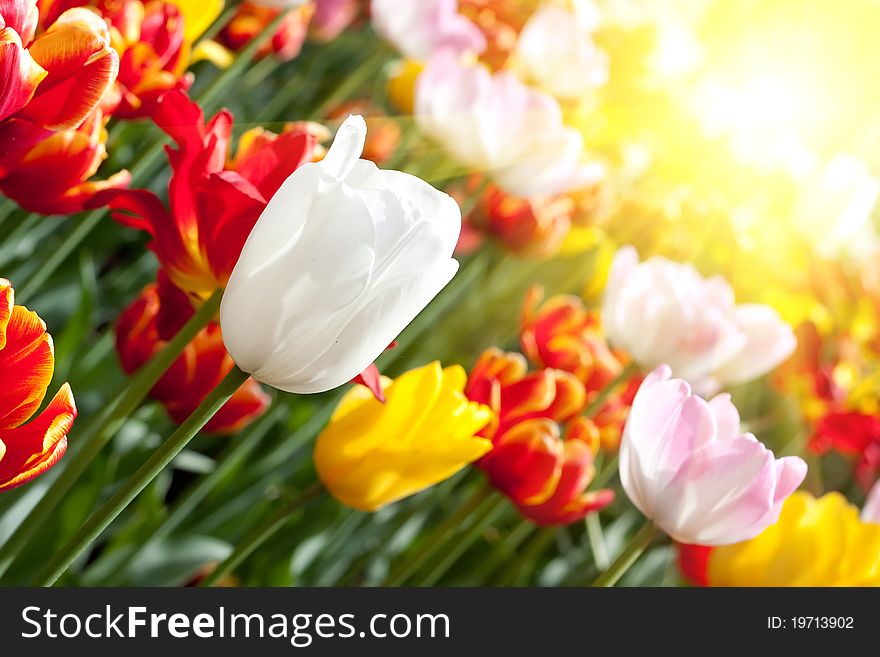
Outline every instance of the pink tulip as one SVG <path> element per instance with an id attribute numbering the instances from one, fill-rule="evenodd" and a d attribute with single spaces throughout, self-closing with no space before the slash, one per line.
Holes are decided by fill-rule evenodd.
<path id="1" fill-rule="evenodd" d="M 690 385 L 682 379 L 671 379 L 670 367 L 660 366 L 647 377 L 636 395 L 625 428 L 620 450 L 620 477 L 625 492 L 636 507 L 672 538 L 681 543 L 707 545 L 725 545 L 753 538 L 778 520 L 783 502 L 803 481 L 808 467 L 799 457 L 778 458 L 751 434 L 739 434 L 739 413 L 725 393 L 707 401 L 692 393 Z"/>
<path id="2" fill-rule="evenodd" d="M 315 11 L 309 27 L 311 36 L 322 42 L 334 39 L 353 23 L 360 13 L 363 0 L 316 0 Z"/>
<path id="3" fill-rule="evenodd" d="M 486 49 L 486 39 L 478 27 L 464 16 L 458 13 L 458 0 L 371 0 L 371 20 L 374 28 L 380 36 L 391 43 L 407 57 L 422 60 L 430 58 L 433 54 L 442 50 L 458 54 L 469 52 L 479 54 Z"/>
<path id="4" fill-rule="evenodd" d="M 474 170 L 487 173 L 509 195 L 523 197 L 552 195 L 594 184 L 604 176 L 604 168 L 596 162 L 584 162 L 584 143 L 580 132 L 564 124 L 562 110 L 555 98 L 525 84 L 509 72 L 491 73 L 482 65 L 465 63 L 447 53 L 440 53 L 432 58 L 416 82 L 416 123 L 423 132 L 444 146 L 458 162 Z"/>
<path id="5" fill-rule="evenodd" d="M 640 263 L 636 250 L 629 245 L 618 250 L 613 261 L 605 291 L 602 320 L 610 340 L 616 347 L 626 350 L 635 361 L 648 369 L 667 363 L 675 376 L 689 380 L 702 394 L 710 394 L 725 386 L 743 383 L 767 373 L 786 359 L 796 348 L 796 340 L 792 330 L 770 306 L 756 304 L 736 305 L 731 286 L 722 277 L 703 278 L 694 267 L 656 256 Z"/>

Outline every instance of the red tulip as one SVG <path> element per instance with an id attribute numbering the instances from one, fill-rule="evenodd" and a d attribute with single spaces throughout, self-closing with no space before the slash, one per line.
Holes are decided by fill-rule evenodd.
<path id="1" fill-rule="evenodd" d="M 0 191 L 30 211 L 46 214 L 72 214 L 92 205 L 93 196 L 102 191 L 125 187 L 131 179 L 127 171 L 118 172 L 102 182 L 90 180 L 106 156 L 105 142 L 106 138 L 105 121 L 102 111 L 95 109 L 78 127 L 57 131 L 49 130 L 25 119 L 15 118 L 0 122 Z"/>
<path id="2" fill-rule="evenodd" d="M 809 448 L 820 455 L 832 450 L 855 459 L 855 474 L 857 480 L 865 490 L 869 490 L 880 472 L 880 418 L 857 412 L 831 412 L 820 419 L 816 424 L 814 433 L 809 442 Z"/>
<path id="3" fill-rule="evenodd" d="M 129 174 L 122 172 L 103 182 L 87 182 L 105 157 L 104 117 L 98 106 L 118 75 L 118 55 L 111 46 L 107 25 L 95 12 L 82 8 L 73 8 L 63 12 L 36 39 L 37 0 L 3 0 L 0 4 L 0 66 L 5 72 L 0 99 L 0 191 L 30 211 L 64 214 L 80 211 L 98 190 L 126 185 Z"/>
<path id="4" fill-rule="evenodd" d="M 692 544 L 678 544 L 678 561 L 679 569 L 688 581 L 695 585 L 704 587 L 709 586 L 708 571 L 708 564 L 710 555 L 713 549 L 712 547 Z"/>
<path id="5" fill-rule="evenodd" d="M 114 91 L 105 103 L 114 115 L 129 118 L 151 116 L 160 97 L 171 89 L 189 89 L 193 79 L 186 71 L 190 61 L 190 44 L 186 41 L 184 17 L 176 5 L 156 0 L 96 0 L 94 4 L 109 25 L 112 45 L 120 55 L 119 73 Z"/>
<path id="6" fill-rule="evenodd" d="M 187 296 L 173 285 L 161 271 L 157 283 L 144 289 L 138 299 L 121 314 L 116 329 L 116 346 L 123 369 L 128 373 L 136 372 L 152 358 L 193 314 L 192 304 Z M 151 390 L 151 396 L 162 404 L 175 422 L 179 423 L 185 420 L 233 367 L 234 362 L 225 350 L 218 322 L 212 322 L 189 343 L 182 354 Z M 225 434 L 237 432 L 264 413 L 272 401 L 254 379 L 248 379 L 206 425 L 204 432 Z"/>
<path id="7" fill-rule="evenodd" d="M 153 238 L 151 247 L 174 284 L 196 299 L 204 299 L 225 285 L 247 237 L 269 200 L 284 180 L 300 165 L 312 159 L 315 152 L 315 139 L 304 127 L 295 127 L 277 135 L 259 128 L 245 132 L 239 143 L 239 152 L 233 160 L 228 161 L 233 118 L 225 109 L 206 124 L 200 108 L 181 91 L 174 89 L 161 97 L 156 104 L 154 120 L 174 141 L 178 147 L 167 149 L 172 171 L 169 187 L 169 208 L 152 192 L 144 190 L 120 190 L 101 195 L 95 202 L 108 205 L 115 211 L 113 215 L 121 223 L 148 232 Z"/>

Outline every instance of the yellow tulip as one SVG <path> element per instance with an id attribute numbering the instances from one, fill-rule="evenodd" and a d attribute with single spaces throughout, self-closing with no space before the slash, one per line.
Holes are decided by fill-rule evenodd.
<path id="1" fill-rule="evenodd" d="M 407 372 L 385 386 L 386 404 L 379 403 L 365 387 L 357 386 L 344 396 L 327 426 L 317 439 L 313 458 L 318 475 L 328 491 L 344 504 L 363 511 L 373 511 L 443 481 L 491 450 L 491 440 L 475 436 L 493 416 L 487 407 L 468 400 L 463 393 L 467 375 L 461 366 L 442 368 L 438 361 L 427 365 Z"/>
<path id="2" fill-rule="evenodd" d="M 177 6 L 184 18 L 185 40 L 191 44 L 206 31 L 209 26 L 220 16 L 224 5 L 224 0 L 169 0 L 171 4 Z"/>
<path id="3" fill-rule="evenodd" d="M 741 543 L 713 549 L 709 559 L 708 580 L 712 586 L 880 586 L 880 525 L 861 521 L 858 510 L 839 493 L 829 493 L 818 499 L 804 492 L 796 492 L 785 501 L 779 521 L 755 538 Z"/>
<path id="4" fill-rule="evenodd" d="M 388 82 L 388 93 L 391 103 L 403 113 L 410 115 L 414 114 L 415 99 L 415 90 L 417 79 L 424 69 L 424 63 L 414 60 L 403 60 L 397 64 L 391 72 Z"/>

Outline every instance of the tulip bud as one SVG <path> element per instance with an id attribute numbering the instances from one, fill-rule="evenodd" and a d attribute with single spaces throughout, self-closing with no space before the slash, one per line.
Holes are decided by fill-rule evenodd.
<path id="1" fill-rule="evenodd" d="M 418 178 L 401 172 L 379 170 L 374 163 L 359 159 L 366 141 L 366 124 L 362 117 L 352 116 L 343 124 L 325 158 L 319 163 L 307 163 L 294 172 L 272 198 L 253 229 L 232 272 L 221 304 L 221 324 L 226 347 L 240 368 L 267 384 L 292 393 L 317 393 L 337 387 L 359 374 L 378 356 L 453 277 L 459 264 L 451 258 L 461 227 L 461 212 L 453 200 Z"/>
<path id="2" fill-rule="evenodd" d="M 753 538 L 778 519 L 784 501 L 803 481 L 808 467 L 799 457 L 778 458 L 751 434 L 739 434 L 740 417 L 728 395 L 720 395 L 708 402 L 691 393 L 690 385 L 680 379 L 670 379 L 670 368 L 662 366 L 646 377 L 634 400 L 621 442 L 619 470 L 622 486 L 633 504 L 666 533 L 679 542 L 707 545 L 724 545 Z"/>
<path id="3" fill-rule="evenodd" d="M 406 373 L 386 385 L 387 401 L 384 405 L 374 398 L 365 387 L 355 387 L 343 398 L 329 424 L 317 439 L 314 455 L 315 466 L 322 483 L 341 502 L 356 509 L 374 511 L 397 500 L 416 493 L 449 477 L 490 450 L 492 442 L 476 435 L 492 416 L 490 409 L 467 399 L 463 393 L 467 375 L 461 367 L 455 366 L 443 369 L 437 361 Z"/>

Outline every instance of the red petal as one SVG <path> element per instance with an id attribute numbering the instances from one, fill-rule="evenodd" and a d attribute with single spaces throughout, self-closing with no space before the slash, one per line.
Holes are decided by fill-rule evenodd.
<path id="1" fill-rule="evenodd" d="M 556 424 L 546 419 L 533 419 L 518 424 L 498 438 L 493 450 L 479 462 L 479 466 L 486 472 L 494 486 L 519 504 L 538 504 L 547 500 L 556 488 L 562 472 L 564 449 Z"/>
<path id="2" fill-rule="evenodd" d="M 31 101 L 40 83 L 47 75 L 46 71 L 34 60 L 29 52 L 23 48 L 19 35 L 10 27 L 0 28 L 0 121 L 8 118 L 20 111 Z"/>
<path id="3" fill-rule="evenodd" d="M 713 548 L 705 546 L 690 544 L 678 544 L 678 565 L 683 575 L 693 584 L 699 586 L 709 586 L 708 575 L 708 563 Z"/>
<path id="4" fill-rule="evenodd" d="M 36 95 L 21 115 L 51 129 L 65 129 L 77 127 L 89 113 L 96 108 L 102 97 L 115 80 L 118 70 L 118 54 L 109 44 L 109 35 L 103 19 L 94 12 L 84 8 L 75 8 L 67 11 L 44 33 L 31 44 L 29 50 L 33 58 L 49 73 L 39 87 Z"/>
<path id="5" fill-rule="evenodd" d="M 14 306 L 5 329 L 5 344 L 0 353 L 0 422 L 0 430 L 17 427 L 31 417 L 43 401 L 54 370 L 54 358 L 52 341 L 42 320 L 34 313 L 21 306 Z"/>
<path id="6" fill-rule="evenodd" d="M 303 131 L 293 131 L 268 139 L 254 140 L 254 146 L 245 153 L 240 153 L 235 162 L 235 170 L 258 188 L 264 199 L 270 199 L 285 180 L 298 168 L 311 160 L 315 145 L 315 137 Z"/>
<path id="7" fill-rule="evenodd" d="M 362 385 L 368 388 L 379 402 L 385 403 L 386 399 L 382 385 L 380 372 L 375 364 L 371 364 L 360 374 L 351 381 L 354 383 Z"/>
<path id="8" fill-rule="evenodd" d="M 4 23 L 19 35 L 23 46 L 27 47 L 33 38 L 38 23 L 39 15 L 37 0 L 0 0 L 0 27 Z"/>
<path id="9" fill-rule="evenodd" d="M 67 436 L 77 415 L 77 411 L 71 390 L 68 384 L 64 384 L 44 411 L 33 421 L 13 429 L 0 431 L 0 445 L 5 446 L 5 453 L 0 454 L 0 491 L 9 489 L 22 485 L 53 466 L 63 455 L 67 447 Z"/>

